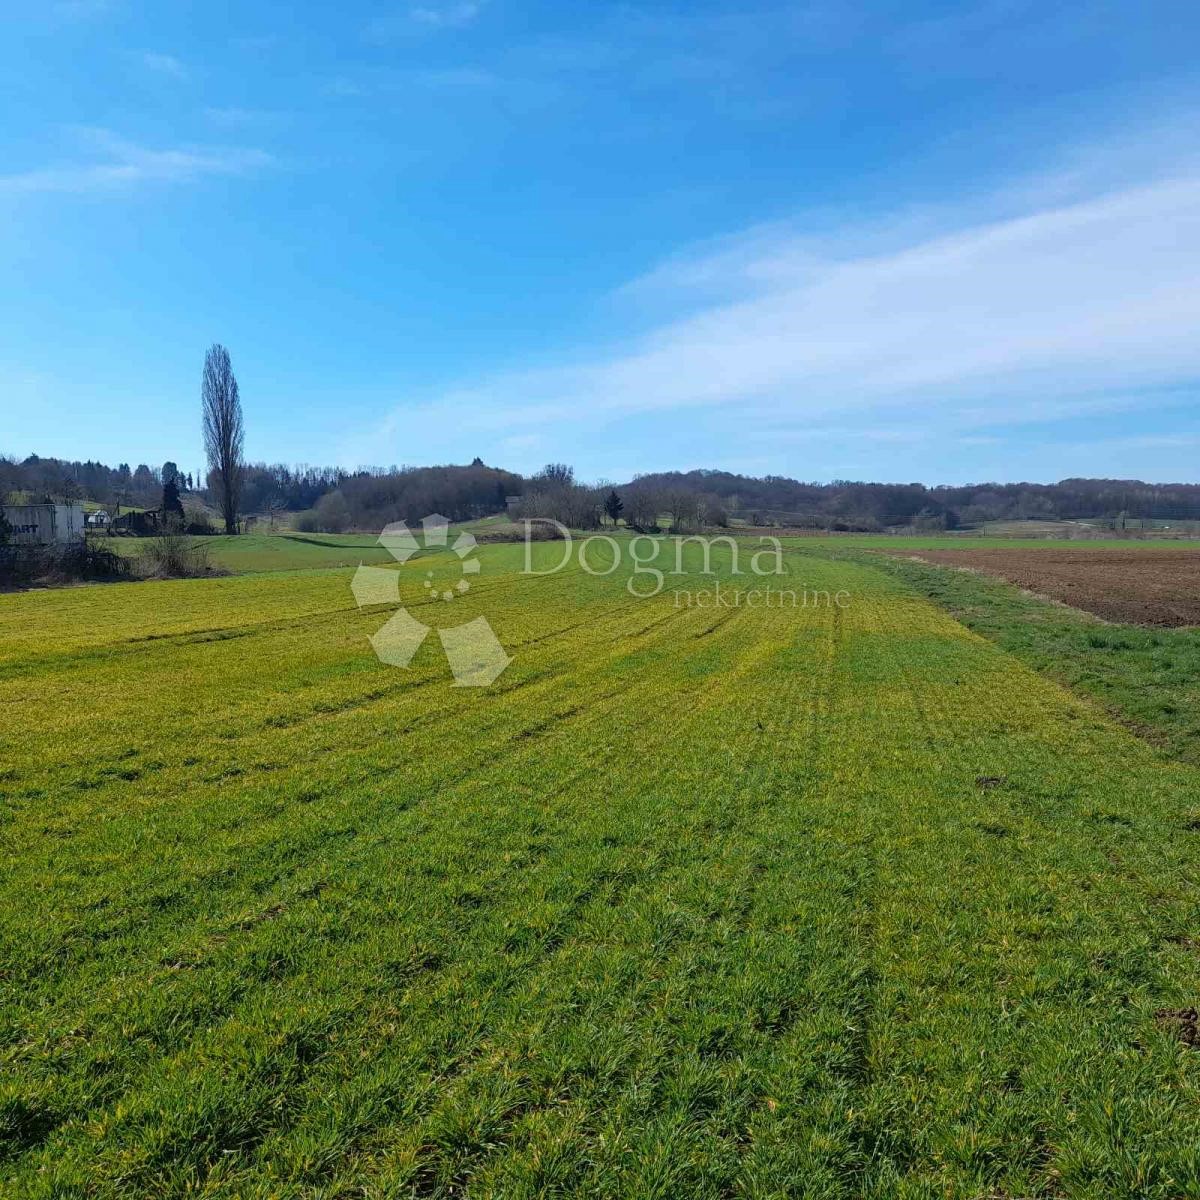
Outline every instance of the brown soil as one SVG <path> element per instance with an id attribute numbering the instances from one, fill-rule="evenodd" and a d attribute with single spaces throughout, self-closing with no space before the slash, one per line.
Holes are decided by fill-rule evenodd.
<path id="1" fill-rule="evenodd" d="M 930 562 L 981 571 L 1111 621 L 1174 627 L 1200 624 L 1200 548 L 1131 550 L 984 549 L 922 550 L 914 556 Z"/>
<path id="2" fill-rule="evenodd" d="M 1155 1021 L 1163 1028 L 1175 1034 L 1184 1044 L 1194 1047 L 1200 1045 L 1200 1029 L 1198 1029 L 1198 1014 L 1195 1008 L 1186 1009 L 1160 1009 L 1155 1012 Z"/>

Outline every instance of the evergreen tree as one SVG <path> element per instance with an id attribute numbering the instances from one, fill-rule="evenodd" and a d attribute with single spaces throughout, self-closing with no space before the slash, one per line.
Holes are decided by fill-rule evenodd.
<path id="1" fill-rule="evenodd" d="M 613 488 L 609 493 L 604 502 L 604 509 L 615 527 L 618 523 L 622 510 L 623 512 L 624 505 L 621 499 Z"/>
<path id="2" fill-rule="evenodd" d="M 169 523 L 173 520 L 182 525 L 185 520 L 185 514 L 180 497 L 178 484 L 175 477 L 171 477 L 163 484 L 162 505 L 162 512 L 164 523 Z"/>

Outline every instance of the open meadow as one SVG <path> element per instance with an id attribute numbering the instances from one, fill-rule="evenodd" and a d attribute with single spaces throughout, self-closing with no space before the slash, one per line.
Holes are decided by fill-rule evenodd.
<path id="1" fill-rule="evenodd" d="M 786 579 L 732 574 L 728 548 L 717 546 L 709 576 L 694 545 L 657 595 L 632 596 L 626 559 L 610 574 L 523 574 L 523 545 L 483 545 L 470 589 L 449 603 L 431 597 L 458 562 L 447 552 L 396 566 L 399 598 L 417 620 L 439 628 L 485 616 L 512 661 L 491 687 L 455 687 L 438 637 L 428 636 L 407 669 L 381 664 L 368 641 L 393 609 L 355 603 L 352 565 L 389 560 L 371 539 L 297 535 L 280 548 L 251 543 L 224 551 L 228 576 L 0 595 L 0 1194 L 17 1197 L 491 1197 L 1180 1197 L 1200 1194 L 1200 1054 L 1194 1007 L 1200 994 L 1200 769 L 1133 735 L 1092 698 L 1076 694 L 957 620 L 900 571 L 804 542 L 785 549 Z M 732 590 L 795 589 L 798 603 L 730 603 Z M 561 546 L 538 543 L 535 567 L 557 563 Z"/>

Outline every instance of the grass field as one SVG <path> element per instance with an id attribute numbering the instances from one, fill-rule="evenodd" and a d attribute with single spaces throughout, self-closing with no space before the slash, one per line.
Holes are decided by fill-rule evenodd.
<path id="1" fill-rule="evenodd" d="M 1200 628 L 1154 628 L 1101 621 L 1087 613 L 1032 595 L 1010 584 L 967 571 L 950 570 L 923 562 L 888 559 L 879 564 L 954 614 L 965 625 L 992 640 L 1030 666 L 1091 697 L 1131 727 L 1175 757 L 1200 765 Z"/>
<path id="2" fill-rule="evenodd" d="M 373 534 L 302 533 L 282 530 L 275 533 L 255 533 L 236 536 L 216 535 L 196 539 L 196 543 L 206 548 L 211 565 L 234 574 L 341 567 L 390 561 Z M 1145 539 L 1105 539 L 1066 541 L 1062 539 L 1021 537 L 1010 538 L 949 534 L 899 536 L 864 534 L 836 534 L 782 539 L 786 544 L 800 548 L 840 548 L 885 549 L 898 552 L 969 547 L 1024 549 L 1048 548 L 1077 550 L 1108 549 L 1159 551 L 1179 549 L 1180 542 Z M 99 536 L 94 541 L 123 555 L 137 555 L 143 551 L 149 539 Z M 489 518 L 455 527 L 481 536 L 521 529 L 502 518 Z M 632 536 L 623 529 L 619 535 L 622 539 Z"/>
<path id="3" fill-rule="evenodd" d="M 354 566 L 360 562 L 377 563 L 389 561 L 387 553 L 378 545 L 376 535 L 285 532 L 271 534 L 217 535 L 194 539 L 194 544 L 204 548 L 213 567 L 233 573 L 247 573 Z M 151 539 L 101 536 L 95 539 L 97 543 L 124 555 L 134 556 L 140 554 Z"/>
<path id="4" fill-rule="evenodd" d="M 453 605 L 424 600 L 425 558 L 401 568 L 405 602 L 432 625 L 486 615 L 514 661 L 491 689 L 455 688 L 432 636 L 406 671 L 379 664 L 367 641 L 389 612 L 355 607 L 348 569 L 266 572 L 270 547 L 237 547 L 249 575 L 0 595 L 0 891 L 0 1194 L 48 1197 L 162 1196 L 1161 1197 L 1200 1195 L 1200 1059 L 1183 1016 L 1200 994 L 1200 777 L 964 625 L 882 565 L 788 548 L 789 586 L 847 593 L 846 606 L 678 608 L 670 591 L 639 601 L 623 589 L 625 574 L 520 576 L 521 546 L 482 548 L 483 572 Z M 368 560 L 367 547 L 314 535 L 321 543 L 290 541 L 280 565 L 337 568 L 319 555 Z"/>

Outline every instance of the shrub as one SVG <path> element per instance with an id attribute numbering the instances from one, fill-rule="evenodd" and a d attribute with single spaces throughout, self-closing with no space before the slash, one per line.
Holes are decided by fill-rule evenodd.
<path id="1" fill-rule="evenodd" d="M 479 543 L 509 543 L 513 542 L 561 540 L 563 536 L 555 526 L 542 523 L 534 523 L 527 532 L 523 520 L 506 525 L 482 530 L 474 535 Z"/>
<path id="2" fill-rule="evenodd" d="M 319 531 L 329 533 L 344 533 L 351 526 L 351 516 L 349 507 L 345 498 L 340 492 L 336 491 L 327 494 L 319 500 L 314 511 Z"/>
<path id="3" fill-rule="evenodd" d="M 208 536 L 217 534 L 219 530 L 218 526 L 214 523 L 209 513 L 203 508 L 189 506 L 185 509 L 186 514 L 184 527 L 186 533 L 199 536 Z"/>
<path id="4" fill-rule="evenodd" d="M 51 585 L 90 581 L 116 581 L 132 578 L 133 572 L 130 560 L 105 547 L 83 541 L 60 546 L 5 546 L 0 554 L 0 585 L 25 586 L 36 583 Z"/>
<path id="5" fill-rule="evenodd" d="M 139 562 L 142 576 L 149 578 L 183 578 L 203 576 L 215 573 L 209 559 L 208 547 L 177 527 L 162 536 L 146 543 L 140 556 Z"/>

